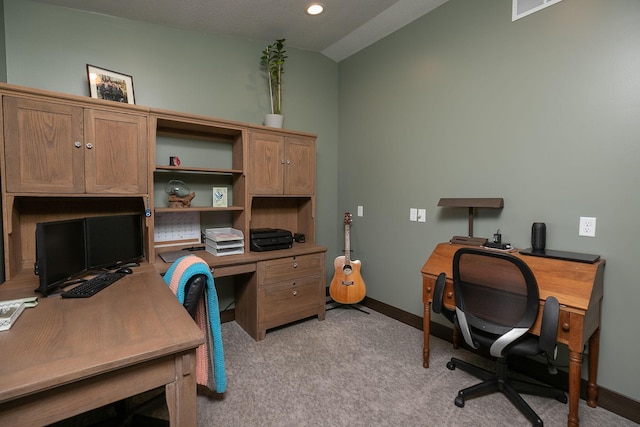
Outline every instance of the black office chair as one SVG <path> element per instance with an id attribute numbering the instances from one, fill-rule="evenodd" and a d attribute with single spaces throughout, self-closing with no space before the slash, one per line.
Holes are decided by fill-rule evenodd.
<path id="1" fill-rule="evenodd" d="M 540 337 L 528 333 L 537 318 L 539 306 L 539 292 L 535 277 L 524 261 L 510 254 L 470 247 L 459 249 L 453 256 L 453 283 L 456 308 L 453 312 L 442 305 L 446 276 L 441 272 L 436 282 L 432 306 L 434 312 L 443 314 L 459 329 L 466 343 L 474 349 L 486 348 L 496 360 L 494 373 L 453 357 L 446 365 L 451 370 L 459 368 L 483 380 L 478 384 L 459 391 L 455 401 L 455 406 L 464 407 L 465 399 L 497 392 L 503 393 L 512 403 L 533 425 L 542 426 L 543 422 L 518 393 L 551 397 L 563 403 L 568 402 L 564 391 L 543 385 L 516 380 L 508 376 L 507 355 L 530 356 L 545 354 L 550 361 L 555 358 L 559 305 L 555 297 L 551 296 L 545 300 Z"/>

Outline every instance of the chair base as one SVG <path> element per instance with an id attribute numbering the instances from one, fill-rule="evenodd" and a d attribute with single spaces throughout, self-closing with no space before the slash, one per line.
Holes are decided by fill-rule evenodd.
<path id="1" fill-rule="evenodd" d="M 520 395 L 520 393 L 545 397 L 554 398 L 562 403 L 567 403 L 567 398 L 565 393 L 561 390 L 547 386 L 513 379 L 509 378 L 506 360 L 505 358 L 498 358 L 496 361 L 496 372 L 493 373 L 464 361 L 453 357 L 447 364 L 447 368 L 451 370 L 458 368 L 483 380 L 483 382 L 459 391 L 458 395 L 454 401 L 456 406 L 463 407 L 466 399 L 477 397 L 497 392 L 503 393 L 520 412 L 535 426 L 543 426 L 543 422 L 533 410 Z"/>

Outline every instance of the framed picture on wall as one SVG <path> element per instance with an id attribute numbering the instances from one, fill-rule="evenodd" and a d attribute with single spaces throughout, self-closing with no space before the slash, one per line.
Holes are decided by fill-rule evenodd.
<path id="1" fill-rule="evenodd" d="M 91 98 L 101 99 L 131 104 L 135 104 L 134 97 L 133 81 L 132 76 L 87 64 L 87 73 Z"/>

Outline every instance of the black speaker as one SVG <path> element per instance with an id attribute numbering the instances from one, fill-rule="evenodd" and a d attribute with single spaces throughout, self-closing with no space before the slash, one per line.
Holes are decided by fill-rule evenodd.
<path id="1" fill-rule="evenodd" d="M 532 224 L 531 239 L 531 243 L 533 251 L 544 251 L 546 244 L 546 223 L 536 222 Z"/>

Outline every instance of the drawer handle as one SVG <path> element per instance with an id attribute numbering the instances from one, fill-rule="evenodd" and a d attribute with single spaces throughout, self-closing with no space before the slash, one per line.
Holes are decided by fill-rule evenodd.
<path id="1" fill-rule="evenodd" d="M 293 291 L 292 294 L 293 296 L 297 296 L 298 292 L 297 291 Z"/>
<path id="2" fill-rule="evenodd" d="M 447 294 L 447 298 L 451 299 L 453 297 L 453 293 L 452 292 L 448 292 Z"/>

